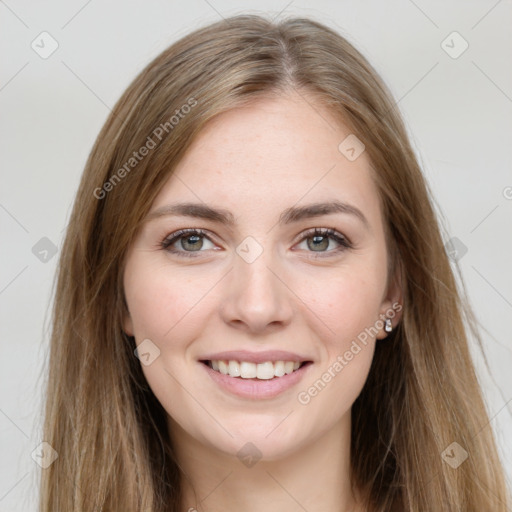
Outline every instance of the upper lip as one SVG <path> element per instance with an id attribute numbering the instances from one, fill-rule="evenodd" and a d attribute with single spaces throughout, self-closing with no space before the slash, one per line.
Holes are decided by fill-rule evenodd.
<path id="1" fill-rule="evenodd" d="M 287 361 L 300 362 L 311 361 L 310 358 L 286 351 L 278 350 L 274 350 L 258 352 L 240 350 L 236 351 L 227 351 L 206 355 L 198 359 L 201 361 L 224 360 L 230 360 L 250 362 L 257 364 L 269 361 Z"/>

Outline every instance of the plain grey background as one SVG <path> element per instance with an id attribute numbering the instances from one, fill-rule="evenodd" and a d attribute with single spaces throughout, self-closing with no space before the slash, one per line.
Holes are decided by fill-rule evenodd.
<path id="1" fill-rule="evenodd" d="M 0 0 L 1 40 L 0 100 L 1 160 L 0 219 L 2 246 L 0 273 L 1 340 L 0 377 L 0 511 L 36 511 L 39 468 L 31 456 L 41 442 L 41 386 L 48 353 L 48 316 L 51 287 L 63 233 L 85 161 L 94 141 L 111 108 L 139 70 L 168 45 L 199 26 L 241 12 L 307 16 L 329 25 L 350 40 L 370 61 L 390 87 L 407 124 L 415 150 L 446 221 L 445 242 L 451 241 L 459 251 L 452 265 L 459 265 L 473 306 L 485 331 L 483 337 L 491 372 L 487 373 L 478 350 L 471 347 L 485 394 L 491 421 L 510 480 L 512 476 L 512 341 L 510 320 L 512 316 L 512 171 L 510 146 L 512 142 L 512 30 L 512 6 L 510 1 L 329 1 L 274 1 L 192 0 L 182 3 L 166 1 L 69 1 L 37 2 Z"/>

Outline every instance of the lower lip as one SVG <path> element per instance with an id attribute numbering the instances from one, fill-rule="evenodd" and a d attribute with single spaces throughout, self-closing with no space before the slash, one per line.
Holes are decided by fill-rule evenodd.
<path id="1" fill-rule="evenodd" d="M 312 363 L 305 364 L 290 374 L 285 374 L 284 376 L 266 380 L 254 379 L 244 379 L 240 377 L 230 377 L 214 370 L 206 364 L 200 362 L 199 364 L 205 369 L 210 377 L 223 389 L 239 397 L 256 400 L 261 399 L 267 399 L 275 397 L 294 386 L 301 380 L 312 365 Z"/>

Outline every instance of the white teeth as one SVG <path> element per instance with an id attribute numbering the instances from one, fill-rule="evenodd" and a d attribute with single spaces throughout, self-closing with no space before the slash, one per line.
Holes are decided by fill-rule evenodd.
<path id="1" fill-rule="evenodd" d="M 210 364 L 213 370 L 220 372 L 221 374 L 248 379 L 255 378 L 263 380 L 268 380 L 277 377 L 281 377 L 286 374 L 290 374 L 301 366 L 301 362 L 285 361 L 279 361 L 273 362 L 269 361 L 257 364 L 251 362 L 231 360 L 227 361 L 223 360 L 211 360 Z"/>
<path id="2" fill-rule="evenodd" d="M 227 375 L 229 372 L 228 368 L 228 364 L 225 361 L 219 360 L 218 363 L 220 373 Z"/>
<path id="3" fill-rule="evenodd" d="M 260 364 L 256 365 L 257 371 L 257 373 L 256 378 L 265 380 L 272 379 L 274 376 L 274 366 L 272 362 L 267 362 Z"/>
<path id="4" fill-rule="evenodd" d="M 253 363 L 247 362 L 241 362 L 240 365 L 240 376 L 245 379 L 250 378 L 256 378 L 257 376 L 257 365 Z"/>
<path id="5" fill-rule="evenodd" d="M 284 367 L 285 365 L 284 361 L 278 361 L 274 363 L 274 372 L 275 376 L 280 377 L 281 377 L 284 375 L 285 375 Z"/>
<path id="6" fill-rule="evenodd" d="M 232 377 L 239 377 L 241 374 L 240 364 L 236 361 L 232 360 L 230 360 L 228 365 L 229 371 L 229 375 Z"/>

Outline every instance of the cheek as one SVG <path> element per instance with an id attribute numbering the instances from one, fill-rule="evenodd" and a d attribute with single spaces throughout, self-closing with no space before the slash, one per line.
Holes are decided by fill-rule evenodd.
<path id="1" fill-rule="evenodd" d="M 320 418 L 323 425 L 327 429 L 333 425 L 350 410 L 359 395 L 368 377 L 374 352 L 375 342 L 371 340 L 365 344 L 356 341 L 355 345 L 349 343 L 345 350 L 333 355 L 328 365 L 322 368 L 307 382 L 297 395 L 297 400 L 306 418 L 311 418 L 310 427 L 313 432 Z"/>
<path id="2" fill-rule="evenodd" d="M 208 289 L 207 283 L 173 271 L 165 266 L 153 264 L 143 264 L 139 259 L 135 258 L 127 264 L 124 282 L 126 300 L 132 321 L 135 338 L 140 339 L 149 338 L 161 343 L 173 337 L 173 330 L 176 325 L 180 324 L 180 335 L 184 330 L 198 323 L 189 321 L 200 308 L 196 308 Z"/>
<path id="3" fill-rule="evenodd" d="M 124 279 L 125 293 L 137 346 L 149 339 L 159 348 L 158 356 L 153 346 L 147 344 L 142 346 L 149 348 L 152 360 L 147 364 L 141 364 L 142 370 L 151 389 L 168 414 L 179 419 L 190 428 L 194 426 L 186 424 L 189 419 L 200 415 L 201 411 L 195 402 L 191 402 L 189 396 L 180 383 L 187 382 L 187 370 L 182 363 L 187 351 L 188 341 L 197 338 L 203 328 L 203 324 L 198 317 L 205 312 L 201 308 L 201 299 L 212 286 L 195 284 L 190 277 L 170 270 L 168 266 L 133 257 L 127 264 Z"/>
<path id="4" fill-rule="evenodd" d="M 350 409 L 361 391 L 368 376 L 374 353 L 376 331 L 371 330 L 378 318 L 381 292 L 380 282 L 375 281 L 376 277 L 369 272 L 360 274 L 347 271 L 339 275 L 336 280 L 323 281 L 323 287 L 313 288 L 313 293 L 308 304 L 314 315 L 309 314 L 312 323 L 315 318 L 320 318 L 323 325 L 329 327 L 322 329 L 321 343 L 324 354 L 322 363 L 303 385 L 297 396 L 297 400 L 313 423 L 321 417 L 326 426 L 333 424 Z"/>
<path id="5" fill-rule="evenodd" d="M 350 340 L 374 324 L 378 318 L 383 288 L 385 283 L 375 270 L 371 268 L 363 268 L 359 270 L 354 267 L 347 267 L 339 270 L 334 278 L 318 280 L 303 283 L 301 296 L 308 297 L 306 303 L 315 317 L 321 319 L 329 340 L 327 347 L 330 352 L 344 350 L 344 346 L 350 345 Z"/>
<path id="6" fill-rule="evenodd" d="M 328 416 L 333 419 L 349 409 L 359 394 L 367 378 L 374 352 L 376 329 L 376 323 L 379 319 L 379 309 L 385 283 L 376 266 L 362 265 L 360 267 L 348 266 L 338 271 L 335 279 L 316 280 L 305 284 L 302 294 L 309 290 L 308 308 L 310 321 L 321 327 L 322 348 L 324 352 L 323 363 L 302 390 L 302 397 L 298 395 L 298 400 L 303 406 L 310 403 L 310 412 L 317 410 L 319 415 L 322 410 L 329 409 Z M 318 319 L 322 321 L 320 326 Z"/>

